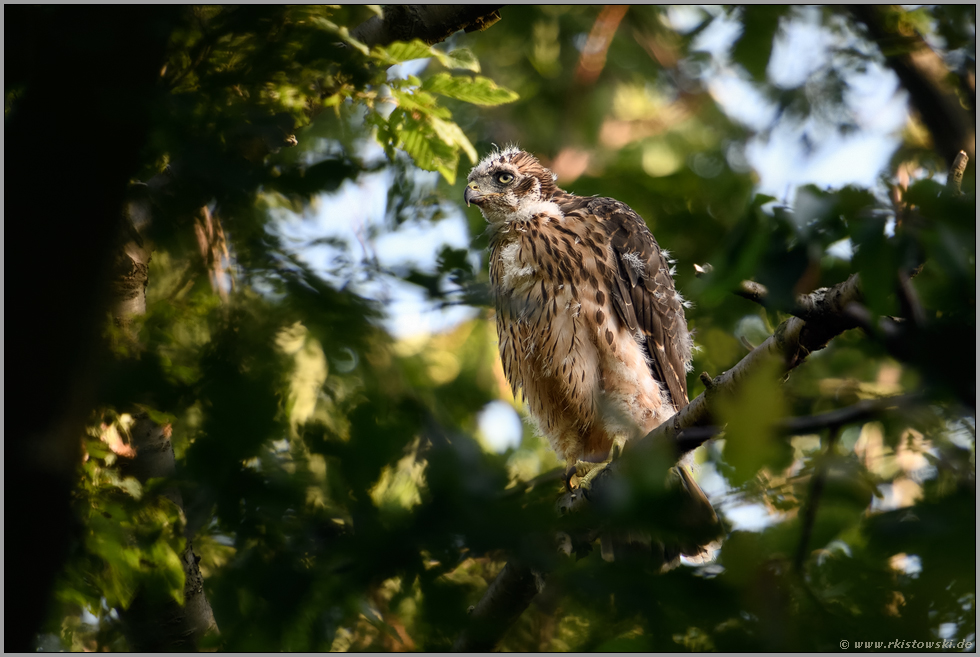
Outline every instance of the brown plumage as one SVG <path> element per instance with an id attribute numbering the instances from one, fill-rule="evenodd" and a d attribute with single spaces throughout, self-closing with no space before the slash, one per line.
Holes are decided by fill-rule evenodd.
<path id="1" fill-rule="evenodd" d="M 490 225 L 490 279 L 495 302 L 499 347 L 505 374 L 516 395 L 521 390 L 533 421 L 561 458 L 573 465 L 576 461 L 601 461 L 607 457 L 615 438 L 634 439 L 646 434 L 688 403 L 686 380 L 692 345 L 683 310 L 685 303 L 675 289 L 668 254 L 661 249 L 640 216 L 622 202 L 610 198 L 574 196 L 556 187 L 555 176 L 532 155 L 513 148 L 489 154 L 470 173 L 464 199 L 478 206 Z M 685 486 L 710 509 L 709 503 L 683 466 L 678 468 Z"/>

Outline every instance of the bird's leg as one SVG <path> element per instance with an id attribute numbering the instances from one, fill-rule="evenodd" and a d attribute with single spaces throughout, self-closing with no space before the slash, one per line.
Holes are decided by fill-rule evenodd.
<path id="1" fill-rule="evenodd" d="M 578 487 L 587 490 L 591 487 L 591 483 L 599 473 L 603 470 L 619 456 L 625 446 L 626 440 L 626 436 L 616 436 L 614 440 L 608 456 L 603 462 L 597 462 L 577 461 L 574 466 L 575 472 L 573 473 L 579 477 Z M 569 476 L 566 480 L 571 480 Z"/>

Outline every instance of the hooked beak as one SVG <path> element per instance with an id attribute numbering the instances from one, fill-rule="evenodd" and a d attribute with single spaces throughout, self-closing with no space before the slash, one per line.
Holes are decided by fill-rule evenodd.
<path id="1" fill-rule="evenodd" d="M 483 197 L 476 182 L 470 182 L 464 192 L 464 200 L 468 208 L 471 202 L 479 206 L 483 199 Z"/>

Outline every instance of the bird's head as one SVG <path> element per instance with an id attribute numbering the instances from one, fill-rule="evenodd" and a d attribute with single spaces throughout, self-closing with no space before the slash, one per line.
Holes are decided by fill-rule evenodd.
<path id="1" fill-rule="evenodd" d="M 523 214 L 532 206 L 549 200 L 558 189 L 555 183 L 556 176 L 542 165 L 533 155 L 516 148 L 509 148 L 503 151 L 494 151 L 487 155 L 468 175 L 464 198 L 467 204 L 474 204 L 478 206 L 489 223 L 503 222 Z"/>

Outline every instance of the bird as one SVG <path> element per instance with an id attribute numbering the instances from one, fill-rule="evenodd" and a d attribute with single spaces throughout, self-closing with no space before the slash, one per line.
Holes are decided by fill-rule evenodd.
<path id="1" fill-rule="evenodd" d="M 532 423 L 567 466 L 566 487 L 576 475 L 585 490 L 600 470 L 631 441 L 648 434 L 689 402 L 685 373 L 691 369 L 693 342 L 683 310 L 690 305 L 675 288 L 670 253 L 660 247 L 644 220 L 626 204 L 613 198 L 578 196 L 558 188 L 554 174 L 533 155 L 514 146 L 489 152 L 469 173 L 463 201 L 478 207 L 489 226 L 489 273 L 503 371 L 515 395 L 522 395 Z M 671 478 L 685 490 L 705 522 L 718 522 L 713 508 L 684 463 L 671 469 Z M 697 542 L 680 547 L 680 552 L 692 558 L 703 556 L 705 546 Z"/>

